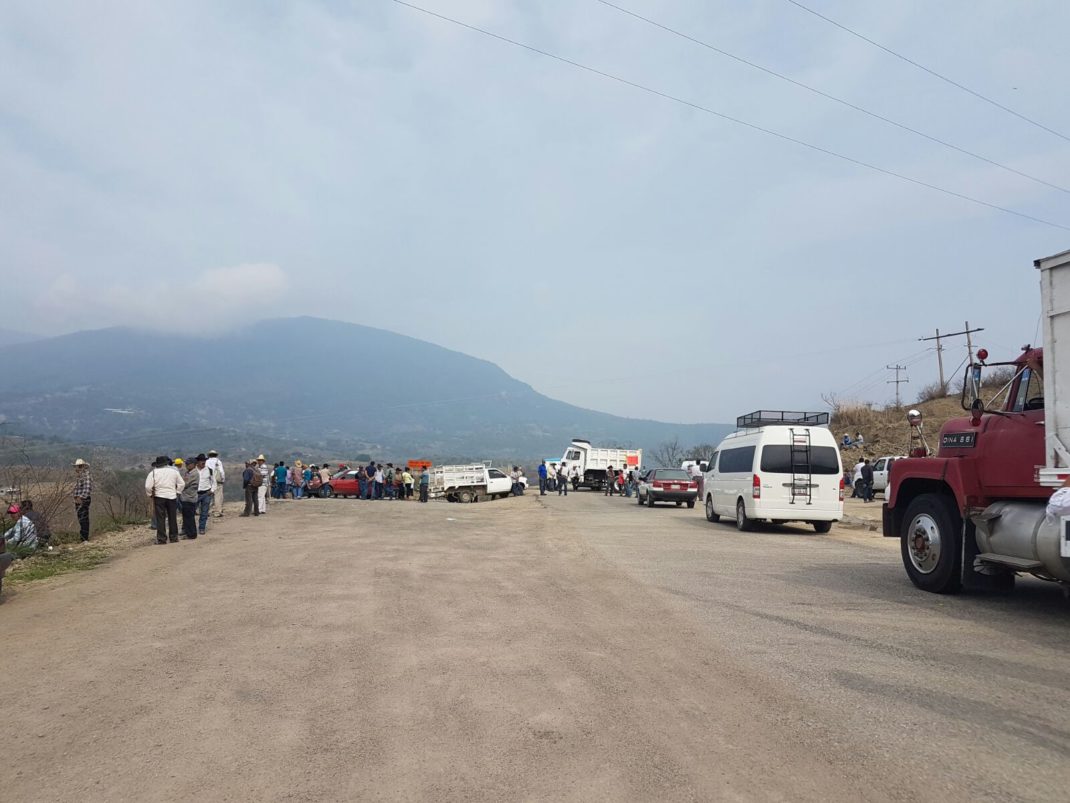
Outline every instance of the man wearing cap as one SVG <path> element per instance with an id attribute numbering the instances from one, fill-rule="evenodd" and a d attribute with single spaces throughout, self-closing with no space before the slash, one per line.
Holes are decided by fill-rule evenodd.
<path id="1" fill-rule="evenodd" d="M 198 471 L 197 506 L 199 513 L 199 534 L 204 536 L 216 488 L 216 484 L 212 469 L 207 467 L 207 458 L 202 452 L 195 459 Z"/>
<path id="2" fill-rule="evenodd" d="M 177 507 L 178 499 L 185 487 L 185 482 L 177 470 L 171 465 L 168 456 L 159 456 L 155 461 L 152 469 L 146 478 L 145 485 L 146 493 L 153 501 L 157 526 L 157 544 L 167 544 L 169 539 L 172 543 L 178 541 Z"/>
<path id="3" fill-rule="evenodd" d="M 217 450 L 212 449 L 208 451 L 206 465 L 211 470 L 216 485 L 216 489 L 214 493 L 212 505 L 212 515 L 215 517 L 223 517 L 224 486 L 225 480 L 225 470 Z"/>
<path id="4" fill-rule="evenodd" d="M 19 505 L 11 505 L 6 512 L 15 519 L 15 524 L 0 537 L 4 540 L 8 552 L 12 552 L 16 554 L 27 554 L 36 549 L 38 542 L 35 526 L 23 513 Z"/>
<path id="5" fill-rule="evenodd" d="M 261 453 L 257 458 L 257 468 L 261 477 L 261 484 L 258 489 L 258 509 L 261 514 L 266 514 L 267 510 L 267 506 L 268 492 L 270 487 L 271 467 L 266 464 L 266 457 Z"/>
<path id="6" fill-rule="evenodd" d="M 199 481 L 199 473 L 195 459 L 191 457 L 184 461 L 176 457 L 174 462 L 175 466 L 179 471 L 183 478 L 185 485 L 179 496 L 179 506 L 182 517 L 182 536 L 188 539 L 195 539 L 197 535 L 197 489 Z"/>
<path id="7" fill-rule="evenodd" d="M 80 528 L 81 542 L 88 542 L 90 530 L 89 517 L 91 500 L 92 482 L 88 463 L 83 459 L 79 458 L 74 463 L 76 478 L 73 494 L 75 509 Z"/>

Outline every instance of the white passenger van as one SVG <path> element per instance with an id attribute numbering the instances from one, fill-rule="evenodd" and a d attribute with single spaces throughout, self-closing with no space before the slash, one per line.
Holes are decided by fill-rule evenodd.
<path id="1" fill-rule="evenodd" d="M 736 419 L 738 431 L 726 437 L 719 445 L 704 475 L 703 492 L 707 520 L 715 523 L 722 517 L 735 519 L 738 530 L 749 531 L 760 520 L 774 523 L 803 522 L 811 524 L 818 533 L 828 533 L 833 522 L 843 518 L 844 490 L 840 453 L 837 442 L 827 427 L 829 414 L 779 411 L 759 411 Z"/>

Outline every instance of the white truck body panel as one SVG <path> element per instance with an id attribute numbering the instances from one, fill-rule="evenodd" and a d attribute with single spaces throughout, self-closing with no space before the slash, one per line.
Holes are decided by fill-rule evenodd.
<path id="1" fill-rule="evenodd" d="M 473 464 L 434 466 L 430 473 L 429 495 L 435 497 L 447 495 L 458 489 L 471 489 L 488 496 L 509 493 L 512 488 L 511 478 L 499 469 L 491 468 L 489 463 L 477 463 Z"/>
<path id="2" fill-rule="evenodd" d="M 1070 270 L 1070 250 L 1037 261 L 1033 264 L 1041 271 L 1041 299 L 1044 324 L 1044 387 L 1046 466 L 1039 471 L 1041 485 L 1053 487 L 1060 485 L 1070 472 L 1070 366 Z M 1068 350 L 1067 358 L 1061 355 L 1062 348 Z"/>

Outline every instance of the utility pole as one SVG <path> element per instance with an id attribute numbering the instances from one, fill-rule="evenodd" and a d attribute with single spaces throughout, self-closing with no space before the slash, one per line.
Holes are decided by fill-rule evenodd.
<path id="1" fill-rule="evenodd" d="M 909 382 L 909 378 L 900 379 L 900 371 L 905 371 L 907 367 L 896 364 L 895 366 L 885 366 L 889 370 L 894 370 L 896 374 L 896 379 L 887 381 L 887 384 L 895 384 L 896 388 L 896 406 L 897 408 L 901 407 L 900 394 L 900 384 Z"/>
<path id="2" fill-rule="evenodd" d="M 971 329 L 967 320 L 964 331 L 945 334 L 941 334 L 939 329 L 935 329 L 936 333 L 934 337 L 919 338 L 919 342 L 924 342 L 935 341 L 938 360 L 940 383 L 942 390 L 946 393 L 947 385 L 945 379 L 942 358 L 942 339 L 952 337 L 965 335 L 967 339 L 968 359 L 968 363 L 972 365 L 973 359 L 973 352 L 971 334 L 977 332 L 984 331 L 984 328 L 975 328 Z"/>

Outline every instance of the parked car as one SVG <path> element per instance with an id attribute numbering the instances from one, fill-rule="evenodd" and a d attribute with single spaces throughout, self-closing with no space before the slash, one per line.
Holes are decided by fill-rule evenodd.
<path id="1" fill-rule="evenodd" d="M 844 486 L 839 446 L 827 426 L 813 425 L 806 422 L 822 419 L 823 414 L 790 413 L 775 411 L 760 411 L 737 420 L 741 429 L 721 441 L 704 477 L 704 502 L 707 520 L 716 523 L 722 516 L 734 518 L 739 531 L 750 531 L 758 520 L 778 524 L 797 521 L 811 524 L 818 533 L 827 533 L 834 522 L 842 519 Z"/>
<path id="2" fill-rule="evenodd" d="M 332 477 L 329 485 L 333 496 L 344 497 L 359 497 L 360 493 L 360 489 L 357 470 L 347 470 L 336 472 Z"/>
<path id="3" fill-rule="evenodd" d="M 675 502 L 678 507 L 686 502 L 688 508 L 694 508 L 698 493 L 698 486 L 686 470 L 675 468 L 657 468 L 648 470 L 640 474 L 636 494 L 637 504 L 652 507 L 659 501 Z"/>
<path id="4" fill-rule="evenodd" d="M 874 476 L 873 483 L 873 488 L 874 492 L 886 492 L 888 485 L 891 466 L 896 460 L 906 458 L 902 455 L 881 457 L 874 462 L 873 467 Z"/>

